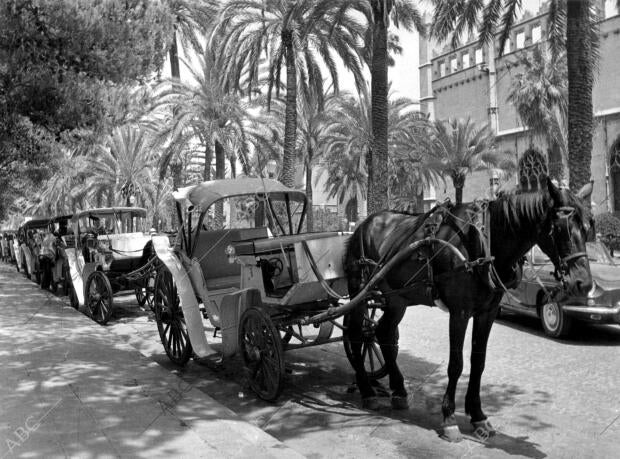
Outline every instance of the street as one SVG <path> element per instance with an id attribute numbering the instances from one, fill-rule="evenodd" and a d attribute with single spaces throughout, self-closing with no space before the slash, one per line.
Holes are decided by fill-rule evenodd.
<path id="1" fill-rule="evenodd" d="M 113 350 L 108 343 L 138 349 L 144 361 L 154 360 L 171 375 L 182 378 L 185 390 L 199 391 L 302 455 L 310 458 L 347 457 L 576 457 L 617 458 L 620 429 L 620 364 L 619 360 L 620 326 L 580 326 L 571 340 L 554 341 L 543 336 L 537 320 L 515 317 L 496 322 L 491 335 L 481 393 L 484 410 L 499 433 L 485 442 L 474 438 L 463 406 L 468 374 L 469 339 L 466 340 L 465 367 L 457 392 L 457 420 L 466 440 L 459 443 L 449 443 L 439 438 L 440 404 L 446 384 L 448 316 L 436 308 L 410 307 L 400 327 L 401 342 L 398 361 L 407 381 L 410 410 L 396 412 L 389 409 L 389 399 L 385 399 L 385 408 L 378 412 L 362 411 L 359 395 L 354 389 L 352 371 L 340 342 L 287 353 L 287 375 L 284 392 L 275 404 L 258 400 L 245 385 L 242 361 L 237 358 L 225 361 L 221 367 L 213 369 L 191 362 L 184 368 L 178 368 L 169 361 L 160 342 L 153 315 L 139 307 L 131 294 L 115 298 L 116 308 L 108 327 L 89 324 L 108 338 L 87 349 L 84 332 L 80 332 L 79 345 L 68 343 L 66 348 L 47 347 L 48 359 L 61 361 L 67 357 L 67 349 L 93 353 L 87 360 L 94 362 L 102 360 Z M 28 306 L 42 324 L 56 313 L 47 293 L 42 292 L 20 274 L 5 268 L 0 300 L 9 302 L 15 322 L 20 309 Z M 145 362 L 137 361 L 126 350 L 117 356 L 115 366 L 143 368 Z M 68 320 L 69 315 L 90 323 L 87 318 L 65 306 L 62 321 Z M 12 366 L 4 368 L 6 381 L 14 381 L 18 376 Z M 6 344 L 12 333 L 22 332 L 23 327 L 9 326 L 4 332 Z M 119 388 L 106 387 L 114 381 L 103 378 L 100 389 L 114 394 Z M 24 341 L 19 354 L 28 355 L 28 340 L 13 336 L 13 342 Z M 22 300 L 11 294 L 11 285 L 21 285 Z M 140 431 L 126 422 L 140 422 L 125 420 L 126 433 Z M 193 412 L 188 399 L 183 408 L 186 416 Z M 160 379 L 159 390 L 164 391 L 166 384 L 179 384 Z M 217 345 L 212 329 L 207 328 L 208 339 Z M 67 297 L 56 297 L 54 301 L 68 303 Z M 76 373 L 71 384 L 82 384 Z M 24 454 L 35 443 L 23 445 Z M 98 402 L 93 398 L 90 403 L 96 411 Z M 106 398 L 106 411 L 114 400 Z M 60 390 L 61 381 L 56 381 L 54 390 Z M 40 305 L 32 304 L 33 298 L 39 298 Z M 194 420 L 203 416 L 195 413 Z"/>
<path id="2" fill-rule="evenodd" d="M 463 407 L 468 375 L 471 323 L 466 343 L 464 372 L 457 389 L 457 418 L 466 440 L 457 444 L 447 443 L 438 437 L 441 400 L 447 383 L 448 315 L 435 308 L 410 307 L 400 327 L 399 364 L 407 382 L 410 406 L 409 412 L 394 412 L 387 408 L 376 414 L 362 410 L 358 392 L 352 393 L 353 374 L 341 343 L 336 343 L 287 353 L 287 376 L 284 392 L 276 404 L 268 404 L 257 399 L 244 384 L 242 362 L 238 359 L 227 361 L 216 371 L 191 362 L 181 370 L 169 362 L 161 345 L 152 314 L 139 310 L 132 297 L 126 295 L 108 328 L 165 367 L 300 453 L 309 457 L 492 457 L 518 456 L 535 458 L 552 457 L 618 457 L 620 422 L 620 326 L 578 326 L 572 340 L 555 341 L 545 337 L 537 320 L 515 316 L 497 322 L 491 334 L 481 392 L 483 408 L 499 434 L 483 443 L 475 440 Z M 207 336 L 214 343 L 213 329 L 207 328 Z"/>

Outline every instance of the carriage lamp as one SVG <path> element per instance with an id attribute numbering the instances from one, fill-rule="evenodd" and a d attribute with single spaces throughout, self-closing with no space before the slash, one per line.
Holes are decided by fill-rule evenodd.
<path id="1" fill-rule="evenodd" d="M 225 252 L 228 258 L 228 261 L 230 264 L 235 263 L 236 259 L 236 252 L 233 246 L 232 245 L 228 245 L 225 250 Z"/>

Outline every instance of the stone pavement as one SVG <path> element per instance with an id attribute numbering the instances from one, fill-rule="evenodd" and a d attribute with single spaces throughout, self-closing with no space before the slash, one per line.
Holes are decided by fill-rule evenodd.
<path id="1" fill-rule="evenodd" d="M 66 305 L 63 301 L 41 290 L 12 267 L 0 262 L 0 458 L 21 457 L 301 457 L 297 453 L 249 422 L 244 421 L 230 410 L 196 388 L 145 357 L 117 336 Z"/>

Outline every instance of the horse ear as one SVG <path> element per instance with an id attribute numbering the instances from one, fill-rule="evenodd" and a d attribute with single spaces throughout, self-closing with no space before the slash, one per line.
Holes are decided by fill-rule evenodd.
<path id="1" fill-rule="evenodd" d="M 549 194 L 553 201 L 555 207 L 556 206 L 561 206 L 562 204 L 562 199 L 561 194 L 558 188 L 553 182 L 551 178 L 547 177 L 547 186 Z"/>
<path id="2" fill-rule="evenodd" d="M 592 193 L 593 189 L 593 180 L 590 180 L 590 182 L 584 185 L 576 194 L 577 197 L 582 200 L 588 201 Z"/>

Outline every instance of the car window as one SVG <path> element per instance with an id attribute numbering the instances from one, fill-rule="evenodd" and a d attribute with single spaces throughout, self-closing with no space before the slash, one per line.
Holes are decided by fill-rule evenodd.
<path id="1" fill-rule="evenodd" d="M 602 263 L 615 265 L 614 261 L 606 247 L 600 242 L 587 242 L 586 246 L 587 248 L 588 258 L 590 262 Z"/>

